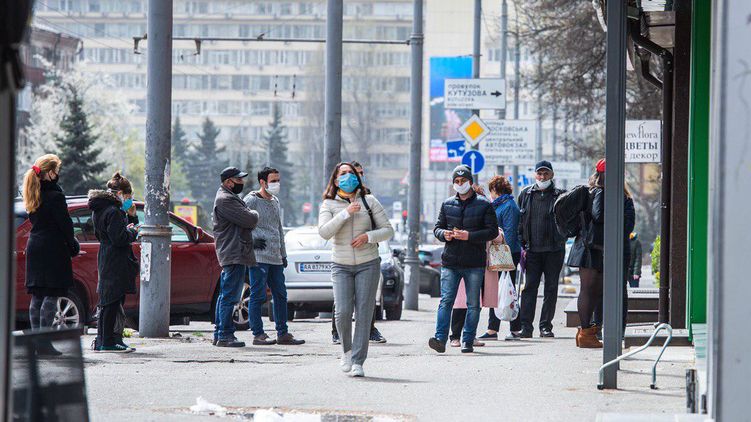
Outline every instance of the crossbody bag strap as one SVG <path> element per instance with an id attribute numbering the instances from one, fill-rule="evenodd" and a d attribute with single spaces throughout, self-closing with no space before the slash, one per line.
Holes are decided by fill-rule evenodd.
<path id="1" fill-rule="evenodd" d="M 373 230 L 377 229 L 377 225 L 374 218 L 373 213 L 367 201 L 365 196 L 362 196 L 362 201 L 371 221 L 372 229 Z"/>

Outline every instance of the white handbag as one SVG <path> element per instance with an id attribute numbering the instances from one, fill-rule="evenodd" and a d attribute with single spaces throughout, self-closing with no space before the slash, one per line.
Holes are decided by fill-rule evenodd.
<path id="1" fill-rule="evenodd" d="M 499 272 L 502 271 L 513 271 L 516 269 L 516 265 L 514 264 L 512 254 L 509 246 L 505 243 L 499 244 L 492 244 L 492 242 L 488 248 L 487 270 Z"/>

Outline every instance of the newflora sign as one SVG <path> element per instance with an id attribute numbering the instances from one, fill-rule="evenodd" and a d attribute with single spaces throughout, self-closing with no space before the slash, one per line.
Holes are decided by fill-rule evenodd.
<path id="1" fill-rule="evenodd" d="M 625 127 L 625 163 L 657 163 L 661 162 L 661 120 L 627 120 Z"/>

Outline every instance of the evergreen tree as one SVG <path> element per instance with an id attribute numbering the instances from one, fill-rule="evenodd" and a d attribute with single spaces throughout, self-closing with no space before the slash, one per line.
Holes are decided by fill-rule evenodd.
<path id="1" fill-rule="evenodd" d="M 107 164 L 99 161 L 99 156 L 102 152 L 101 148 L 95 148 L 98 137 L 93 131 L 86 113 L 83 109 L 83 98 L 77 87 L 70 84 L 67 88 L 68 94 L 67 102 L 68 110 L 60 125 L 61 133 L 54 139 L 59 150 L 58 154 L 63 164 L 63 170 L 60 174 L 60 185 L 65 188 L 67 194 L 74 195 L 85 195 L 89 189 L 101 186 L 101 175 Z"/>
<path id="2" fill-rule="evenodd" d="M 180 164 L 184 166 L 188 163 L 189 150 L 188 152 L 189 144 L 186 134 L 181 125 L 179 115 L 175 119 L 173 126 L 171 139 L 172 155 L 172 161 Z"/>
<path id="3" fill-rule="evenodd" d="M 279 170 L 282 181 L 282 189 L 279 195 L 280 204 L 283 210 L 284 219 L 283 222 L 286 225 L 294 225 L 296 221 L 296 216 L 299 203 L 292 194 L 294 186 L 292 164 L 288 158 L 288 145 L 286 128 L 283 124 L 281 110 L 276 102 L 273 108 L 273 119 L 270 123 L 269 128 L 264 137 L 268 153 L 269 161 L 268 165 Z"/>
<path id="4" fill-rule="evenodd" d="M 226 160 L 221 159 L 220 156 L 223 152 L 225 148 L 218 148 L 216 141 L 220 131 L 208 117 L 202 124 L 202 133 L 197 134 L 200 140 L 199 144 L 191 151 L 190 158 L 191 165 L 187 175 L 192 193 L 195 199 L 203 209 L 205 215 L 210 215 L 213 202 L 220 181 L 219 177 L 220 173 L 227 165 Z"/>

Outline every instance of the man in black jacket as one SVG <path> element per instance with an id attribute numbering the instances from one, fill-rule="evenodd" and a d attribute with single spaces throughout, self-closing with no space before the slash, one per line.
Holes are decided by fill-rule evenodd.
<path id="1" fill-rule="evenodd" d="M 566 191 L 556 188 L 553 181 L 554 173 L 552 165 L 549 161 L 541 161 L 535 165 L 536 183 L 523 189 L 518 198 L 518 203 L 521 215 L 519 227 L 519 237 L 526 255 L 526 281 L 522 294 L 520 315 L 522 330 L 517 336 L 524 338 L 532 338 L 537 295 L 541 277 L 545 276 L 544 296 L 539 325 L 541 337 L 553 337 L 552 324 L 556 306 L 558 281 L 564 258 L 566 237 L 557 230 L 554 217 L 553 206 L 557 198 Z"/>
<path id="2" fill-rule="evenodd" d="M 440 353 L 444 353 L 449 331 L 451 313 L 460 283 L 463 278 L 465 284 L 467 300 L 467 311 L 462 340 L 462 353 L 473 353 L 473 345 L 480 314 L 480 293 L 483 282 L 486 263 L 486 242 L 491 241 L 498 236 L 498 223 L 490 202 L 476 194 L 472 188 L 473 177 L 469 168 L 465 166 L 457 166 L 452 176 L 454 190 L 458 193 L 443 202 L 434 230 L 434 234 L 438 240 L 446 243 L 442 256 L 441 283 L 441 299 L 438 310 L 435 336 L 429 339 L 429 347 Z"/>

